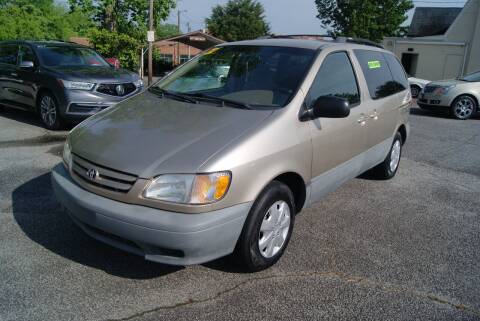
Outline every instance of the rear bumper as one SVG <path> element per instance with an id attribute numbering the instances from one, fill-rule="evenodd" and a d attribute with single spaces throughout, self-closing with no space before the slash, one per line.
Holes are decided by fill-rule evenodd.
<path id="1" fill-rule="evenodd" d="M 186 265 L 203 263 L 232 253 L 242 229 L 252 203 L 245 203 L 220 210 L 201 214 L 186 214 L 170 212 L 141 206 L 123 203 L 96 195 L 81 188 L 72 180 L 61 163 L 52 170 L 52 184 L 56 197 L 67 210 L 72 219 L 88 234 L 94 238 L 118 248 L 145 257 L 145 259 L 157 262 L 176 265 Z"/>

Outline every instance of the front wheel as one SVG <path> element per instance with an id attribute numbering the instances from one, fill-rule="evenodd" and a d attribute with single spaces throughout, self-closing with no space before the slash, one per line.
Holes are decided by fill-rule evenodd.
<path id="1" fill-rule="evenodd" d="M 467 95 L 462 95 L 455 99 L 451 107 L 451 115 L 457 119 L 465 120 L 471 118 L 474 113 L 477 109 L 477 104 L 475 100 L 471 97 Z"/>
<path id="2" fill-rule="evenodd" d="M 272 181 L 262 192 L 253 205 L 248 216 L 237 244 L 236 255 L 248 269 L 253 272 L 265 269 L 273 265 L 279 260 L 288 244 L 293 229 L 295 214 L 295 208 L 293 195 L 290 189 L 284 184 L 277 181 Z"/>
<path id="3" fill-rule="evenodd" d="M 43 93 L 39 100 L 38 108 L 41 119 L 44 125 L 48 129 L 53 130 L 57 130 L 62 128 L 63 124 L 61 116 L 60 117 L 58 106 L 56 101 L 52 94 L 48 93 Z"/>
<path id="4" fill-rule="evenodd" d="M 394 139 L 389 152 L 384 161 L 375 167 L 374 166 L 373 171 L 374 175 L 380 179 L 390 179 L 394 177 L 398 169 L 399 164 L 402 152 L 402 135 L 398 132 L 394 135 Z"/>

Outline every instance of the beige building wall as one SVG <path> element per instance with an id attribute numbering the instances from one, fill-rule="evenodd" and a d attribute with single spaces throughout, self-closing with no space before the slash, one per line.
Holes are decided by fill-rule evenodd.
<path id="1" fill-rule="evenodd" d="M 395 53 L 401 60 L 405 60 L 404 56 L 416 57 L 410 72 L 412 76 L 432 80 L 436 80 L 454 78 L 469 73 L 480 70 L 480 0 L 469 0 L 458 16 L 444 35 L 440 36 L 408 38 L 389 37 L 384 39 L 383 43 L 385 48 Z"/>

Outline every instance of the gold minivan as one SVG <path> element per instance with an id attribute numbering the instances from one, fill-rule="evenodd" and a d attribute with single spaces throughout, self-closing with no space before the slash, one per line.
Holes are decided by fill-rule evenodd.
<path id="1" fill-rule="evenodd" d="M 52 170 L 52 183 L 57 197 L 74 221 L 89 235 L 111 245 L 161 263 L 183 265 L 203 263 L 235 252 L 249 270 L 256 271 L 272 266 L 282 255 L 290 239 L 296 214 L 345 182 L 367 171 L 381 179 L 391 179 L 397 172 L 403 144 L 409 133 L 408 118 L 411 97 L 407 77 L 399 61 L 389 51 L 350 39 L 326 41 L 279 38 L 271 38 L 222 44 L 201 54 L 180 67 L 145 91 L 95 115 L 75 127 L 68 136 L 63 153 L 63 162 Z"/>

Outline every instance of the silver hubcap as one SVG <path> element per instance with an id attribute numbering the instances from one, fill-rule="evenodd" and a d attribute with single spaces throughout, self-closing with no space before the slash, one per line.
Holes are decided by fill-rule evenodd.
<path id="1" fill-rule="evenodd" d="M 262 256 L 266 258 L 270 258 L 276 255 L 281 250 L 285 243 L 290 227 L 290 209 L 288 205 L 285 201 L 277 201 L 270 207 L 265 215 L 260 228 L 258 245 Z"/>
<path id="2" fill-rule="evenodd" d="M 55 104 L 53 100 L 50 96 L 43 96 L 40 105 L 40 111 L 43 122 L 49 126 L 51 126 L 55 123 L 56 119 L 56 111 Z"/>
<path id="3" fill-rule="evenodd" d="M 398 166 L 400 160 L 401 146 L 400 141 L 398 140 L 396 140 L 392 147 L 390 158 L 390 168 L 391 172 L 394 172 Z"/>
<path id="4" fill-rule="evenodd" d="M 456 117 L 463 119 L 470 117 L 472 115 L 474 108 L 474 103 L 472 99 L 468 97 L 462 97 L 457 101 L 455 105 L 454 110 Z"/>

